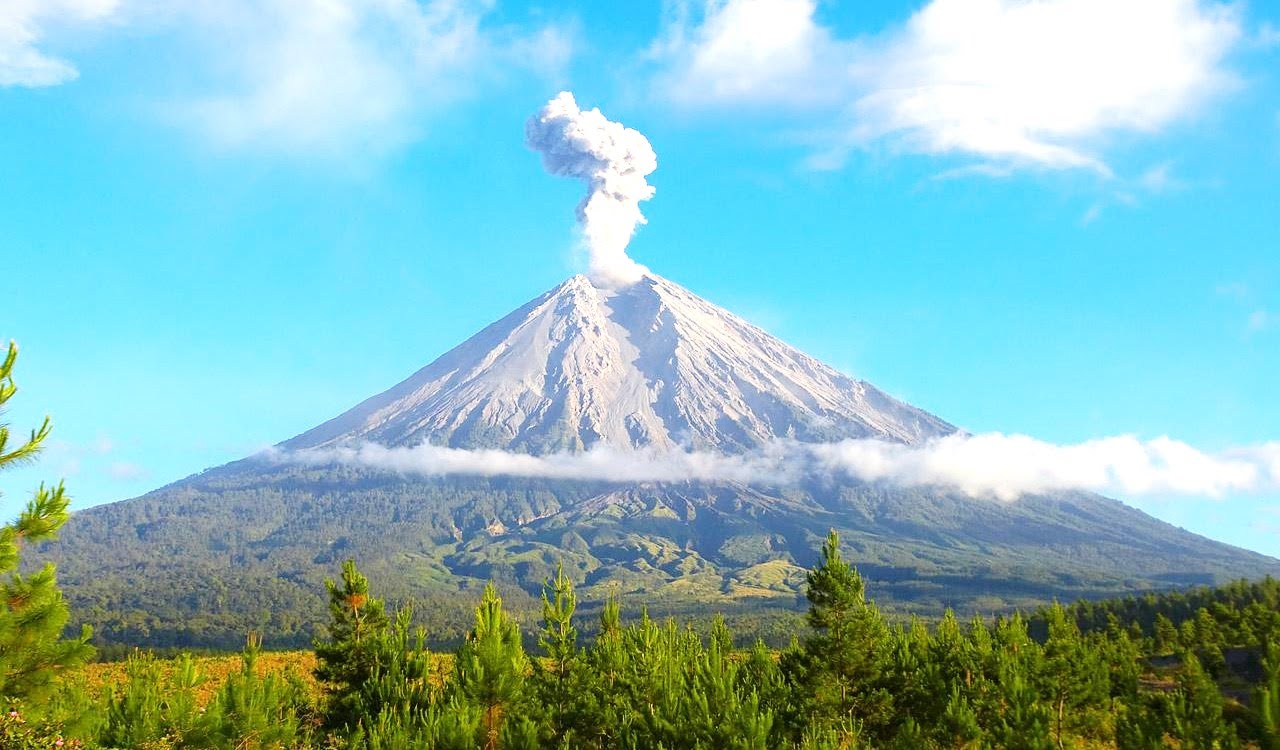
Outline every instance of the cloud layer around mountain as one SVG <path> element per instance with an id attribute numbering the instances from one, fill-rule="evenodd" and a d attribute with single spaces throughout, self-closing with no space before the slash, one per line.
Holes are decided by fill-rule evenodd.
<path id="1" fill-rule="evenodd" d="M 1085 490 L 1127 497 L 1219 496 L 1280 490 L 1280 442 L 1259 444 L 1210 453 L 1166 437 L 1144 441 L 1132 436 L 1109 437 L 1063 446 L 1020 435 L 987 433 L 976 435 L 957 434 L 913 446 L 877 440 L 852 440 L 819 444 L 779 441 L 760 451 L 738 455 L 693 451 L 626 451 L 602 446 L 580 453 L 560 453 L 540 456 L 497 450 L 473 450 L 424 445 L 412 448 L 388 448 L 373 443 L 300 451 L 268 450 L 261 457 L 274 462 L 310 465 L 340 464 L 424 476 L 471 475 L 621 482 L 719 481 L 787 485 L 803 481 L 852 480 L 906 487 L 947 487 L 971 496 L 1013 501 L 1024 495 L 1069 490 Z"/>

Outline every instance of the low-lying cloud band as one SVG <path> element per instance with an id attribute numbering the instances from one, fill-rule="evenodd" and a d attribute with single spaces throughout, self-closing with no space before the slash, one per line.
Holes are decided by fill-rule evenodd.
<path id="1" fill-rule="evenodd" d="M 952 488 L 968 495 L 1012 501 L 1024 495 L 1067 490 L 1086 490 L 1130 496 L 1208 496 L 1280 490 L 1280 442 L 1269 442 L 1210 453 L 1166 437 L 1144 441 L 1132 436 L 1109 437 L 1061 446 L 1021 435 L 987 434 L 953 435 L 914 446 L 869 439 L 815 444 L 781 440 L 753 453 L 733 455 L 694 451 L 621 450 L 602 446 L 583 452 L 538 456 L 493 449 L 471 450 L 428 445 L 390 448 L 372 443 L 299 451 L 268 450 L 263 457 L 274 462 L 310 465 L 341 464 L 427 476 L 470 475 L 623 482 L 723 481 L 787 486 L 808 480 L 845 479 L 907 487 L 936 486 Z"/>

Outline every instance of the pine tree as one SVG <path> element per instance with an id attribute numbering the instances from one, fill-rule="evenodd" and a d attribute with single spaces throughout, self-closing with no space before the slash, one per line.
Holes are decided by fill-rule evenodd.
<path id="1" fill-rule="evenodd" d="M 378 665 L 381 642 L 389 623 L 382 600 L 371 597 L 368 580 L 357 568 L 352 559 L 343 563 L 341 588 L 332 580 L 325 580 L 330 612 L 329 641 L 315 643 L 317 662 L 315 675 L 324 686 L 328 703 L 326 710 L 326 724 L 331 728 L 353 726 L 361 719 L 362 690 L 373 676 Z"/>
<path id="2" fill-rule="evenodd" d="M 1155 634 L 1155 653 L 1161 655 L 1171 653 L 1180 647 L 1178 630 L 1164 613 L 1157 613 L 1154 626 Z"/>
<path id="3" fill-rule="evenodd" d="M 92 654 L 89 628 L 83 628 L 79 638 L 66 640 L 61 637 L 69 617 L 69 611 L 58 588 L 54 566 L 48 563 L 39 571 L 25 576 L 17 572 L 23 546 L 52 540 L 68 518 L 69 498 L 60 484 L 52 488 L 41 485 L 15 521 L 0 528 L 0 574 L 8 577 L 0 583 L 0 698 L 36 705 L 51 693 L 55 675 L 61 671 L 84 663 Z M 46 417 L 40 428 L 33 430 L 25 442 L 11 446 L 9 425 L 0 424 L 0 471 L 32 460 L 51 432 L 51 421 Z M 17 391 L 13 378 L 18 348 L 11 342 L 0 366 L 0 412 Z"/>
<path id="4" fill-rule="evenodd" d="M 823 545 L 819 564 L 807 574 L 807 597 L 810 603 L 806 619 L 814 632 L 804 641 L 801 663 L 790 665 L 806 692 L 815 720 L 823 727 L 850 724 L 872 734 L 886 729 L 892 717 L 892 697 L 886 687 L 892 651 L 889 628 L 875 606 L 867 601 L 862 577 L 840 556 L 838 535 L 833 529 Z"/>
<path id="5" fill-rule="evenodd" d="M 1233 728 L 1223 720 L 1224 699 L 1217 684 L 1205 671 L 1194 654 L 1188 653 L 1184 657 L 1184 665 L 1177 678 L 1178 688 L 1171 702 L 1172 734 L 1181 741 L 1181 747 L 1191 750 L 1215 750 L 1234 746 L 1238 739 Z"/>
<path id="6" fill-rule="evenodd" d="M 1165 743 L 1166 729 L 1165 710 L 1169 701 L 1166 697 L 1153 695 L 1139 698 L 1132 703 L 1126 706 L 1126 710 L 1117 717 L 1115 735 L 1117 750 L 1163 750 L 1169 746 Z"/>
<path id="7" fill-rule="evenodd" d="M 1263 660 L 1264 680 L 1255 693 L 1254 704 L 1257 715 L 1263 750 L 1280 750 L 1280 643 L 1271 640 L 1266 647 L 1266 654 Z"/>
<path id="8" fill-rule="evenodd" d="M 538 641 L 546 656 L 545 660 L 534 660 L 534 675 L 539 699 L 546 713 L 549 737 L 555 743 L 572 743 L 577 699 L 584 689 L 583 670 L 577 646 L 578 633 L 572 621 L 576 606 L 576 596 L 572 582 L 564 573 L 562 565 L 557 565 L 555 577 L 544 581 L 542 596 L 543 625 Z"/>
<path id="9" fill-rule="evenodd" d="M 506 725 L 517 728 L 519 724 L 507 715 L 519 717 L 515 709 L 521 708 L 525 695 L 525 676 L 530 664 L 523 650 L 518 624 L 503 611 L 502 602 L 494 585 L 490 582 L 485 588 L 480 605 L 476 611 L 476 624 L 456 656 L 454 686 L 459 698 L 483 710 L 483 745 L 486 750 L 498 750 Z"/>
<path id="10" fill-rule="evenodd" d="M 1063 748 L 1069 715 L 1074 716 L 1087 707 L 1100 705 L 1110 696 L 1109 673 L 1098 652 L 1084 640 L 1074 620 L 1068 618 L 1066 610 L 1056 602 L 1047 612 L 1048 637 L 1045 643 L 1042 679 L 1044 693 L 1049 697 L 1054 712 L 1053 731 L 1057 748 Z"/>
<path id="11" fill-rule="evenodd" d="M 272 674 L 260 677 L 256 667 L 261 641 L 256 635 L 250 635 L 243 653 L 240 671 L 229 676 L 205 713 L 212 726 L 212 733 L 219 745 L 245 750 L 260 750 L 306 746 L 302 718 L 309 710 L 305 684 L 293 675 Z"/>

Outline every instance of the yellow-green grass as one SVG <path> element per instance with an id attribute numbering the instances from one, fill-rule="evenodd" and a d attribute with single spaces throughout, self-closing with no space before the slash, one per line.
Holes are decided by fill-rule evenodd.
<path id="1" fill-rule="evenodd" d="M 319 695 L 319 685 L 313 675 L 316 662 L 315 654 L 310 651 L 289 651 L 285 652 L 263 652 L 258 655 L 256 670 L 259 675 L 294 673 L 308 684 L 314 695 Z M 240 671 L 242 664 L 241 656 L 237 654 L 192 657 L 202 680 L 196 691 L 197 698 L 200 704 L 205 704 L 219 691 L 229 676 Z M 86 689 L 92 694 L 98 694 L 107 689 L 115 689 L 127 680 L 125 661 L 91 663 L 85 666 L 80 676 Z M 174 658 L 159 658 L 157 663 L 165 676 L 169 676 L 174 667 Z"/>

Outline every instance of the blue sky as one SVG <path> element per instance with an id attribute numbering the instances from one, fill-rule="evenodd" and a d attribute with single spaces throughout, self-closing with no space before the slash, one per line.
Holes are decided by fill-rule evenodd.
<path id="1" fill-rule="evenodd" d="M 1118 435 L 1175 438 L 1211 455 L 1280 439 L 1280 7 L 1272 3 L 956 0 L 892 4 L 782 0 L 724 0 L 710 4 L 236 0 L 218 4 L 140 0 L 19 0 L 0 9 L 0 295 L 0 337 L 20 342 L 19 395 L 6 419 L 21 429 L 52 413 L 55 437 L 40 464 L 4 475 L 0 511 L 11 515 L 39 480 L 65 477 L 77 508 L 127 498 L 290 437 L 396 382 L 486 324 L 578 270 L 573 211 L 583 187 L 548 175 L 523 142 L 525 119 L 562 88 L 647 136 L 658 156 L 654 196 L 630 248 L 632 257 L 820 358 L 972 431 L 1026 434 L 1059 445 Z M 1280 556 L 1280 490 L 1264 482 L 1243 492 L 1136 492 L 1121 499 L 1200 533 Z"/>

